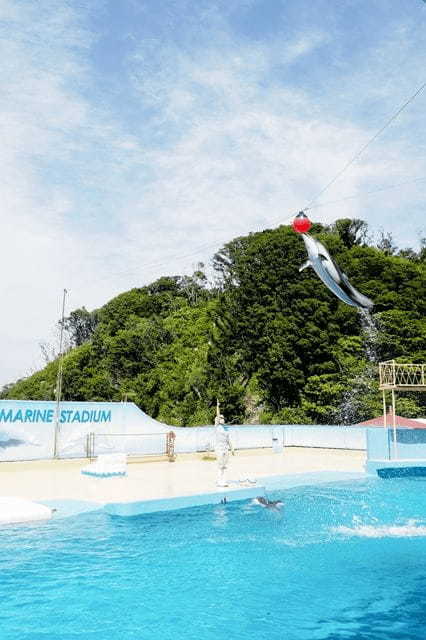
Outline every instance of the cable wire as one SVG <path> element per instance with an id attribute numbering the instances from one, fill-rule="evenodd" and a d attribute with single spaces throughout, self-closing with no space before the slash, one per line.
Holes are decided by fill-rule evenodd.
<path id="1" fill-rule="evenodd" d="M 205 251 L 218 247 L 223 241 L 218 238 L 214 241 L 202 244 L 195 248 L 191 251 L 180 254 L 170 254 L 161 259 L 139 264 L 136 268 L 132 268 L 121 271 L 116 271 L 112 274 L 107 274 L 96 279 L 97 282 L 103 281 L 113 277 L 121 278 L 134 276 L 140 273 L 141 270 L 150 271 L 155 268 L 164 267 L 168 267 L 171 261 L 178 262 L 195 256 Z M 338 204 L 345 201 L 354 199 L 401 187 L 410 184 L 426 180 L 426 176 L 421 176 L 410 180 L 378 188 L 370 191 L 346 196 L 337 199 L 316 204 L 305 208 L 304 211 L 321 208 L 327 206 Z M 297 215 L 298 211 L 295 211 L 285 218 L 279 218 L 270 220 L 268 224 L 285 224 Z M 228 231 L 228 228 L 222 227 L 216 227 L 216 231 Z M 248 231 L 242 231 L 243 233 Z"/>
<path id="2" fill-rule="evenodd" d="M 377 139 L 384 131 L 401 113 L 426 87 L 426 82 L 424 82 L 404 103 L 386 122 L 356 153 L 343 167 L 308 204 L 304 211 L 311 207 L 312 204 L 333 184 L 337 181 L 350 166 L 354 163 L 373 141 Z"/>
<path id="3" fill-rule="evenodd" d="M 305 208 L 304 211 L 306 211 L 340 203 L 349 200 L 358 199 L 358 198 L 376 194 L 377 193 L 392 189 L 395 189 L 407 185 L 426 180 L 426 176 L 415 178 L 410 180 L 396 184 L 380 187 L 376 189 L 339 198 L 339 199 L 323 202 L 317 204 L 310 207 Z"/>

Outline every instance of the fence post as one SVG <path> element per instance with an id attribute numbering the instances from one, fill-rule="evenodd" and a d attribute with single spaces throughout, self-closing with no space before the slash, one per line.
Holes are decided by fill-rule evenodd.
<path id="1" fill-rule="evenodd" d="M 88 446 L 89 454 L 88 456 L 92 462 L 95 456 L 95 434 L 94 432 L 90 432 L 88 436 Z"/>
<path id="2" fill-rule="evenodd" d="M 176 458 L 174 449 L 175 445 L 175 440 L 176 436 L 174 432 L 170 430 L 167 434 L 166 439 L 166 452 L 169 459 L 169 462 L 173 462 Z"/>

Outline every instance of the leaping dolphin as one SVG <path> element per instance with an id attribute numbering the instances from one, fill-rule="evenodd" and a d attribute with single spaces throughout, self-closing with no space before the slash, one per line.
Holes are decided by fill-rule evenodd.
<path id="1" fill-rule="evenodd" d="M 301 233 L 308 255 L 308 260 L 300 267 L 299 272 L 309 266 L 311 266 L 322 281 L 339 299 L 347 304 L 352 306 L 369 310 L 373 308 L 374 304 L 372 300 L 362 294 L 351 285 L 346 274 L 342 272 L 338 266 L 332 258 L 323 244 L 306 233 Z"/>

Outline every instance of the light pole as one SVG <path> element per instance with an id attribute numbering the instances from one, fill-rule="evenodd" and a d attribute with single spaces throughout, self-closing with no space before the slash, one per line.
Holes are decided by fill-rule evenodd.
<path id="1" fill-rule="evenodd" d="M 63 290 L 62 310 L 60 334 L 59 357 L 55 394 L 56 398 L 55 417 L 54 444 L 54 453 L 53 451 L 54 458 L 59 458 L 59 442 L 60 420 L 60 406 L 62 391 L 63 360 L 63 337 L 64 327 L 65 305 L 67 290 Z"/>

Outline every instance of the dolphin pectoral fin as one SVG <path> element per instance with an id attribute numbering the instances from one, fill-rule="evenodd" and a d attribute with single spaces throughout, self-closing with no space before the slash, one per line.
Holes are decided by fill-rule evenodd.
<path id="1" fill-rule="evenodd" d="M 299 268 L 299 272 L 303 271 L 306 268 L 312 265 L 310 260 L 306 260 Z"/>

